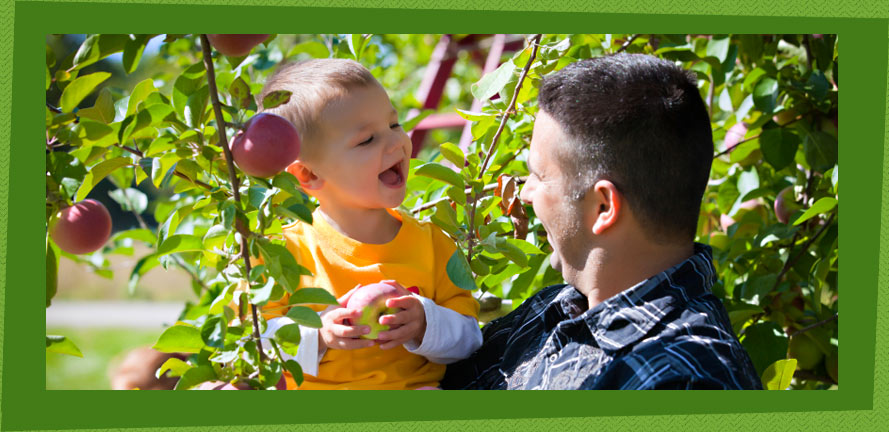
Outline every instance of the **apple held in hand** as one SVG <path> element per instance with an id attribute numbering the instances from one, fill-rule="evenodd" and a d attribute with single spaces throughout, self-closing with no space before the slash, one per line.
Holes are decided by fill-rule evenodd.
<path id="1" fill-rule="evenodd" d="M 63 250 L 72 254 L 82 254 L 94 252 L 102 247 L 110 238 L 112 226 L 110 212 L 99 202 L 92 199 L 86 199 L 60 211 L 57 219 L 50 229 L 50 234 L 55 243 Z"/>
<path id="2" fill-rule="evenodd" d="M 372 340 L 377 339 L 380 332 L 389 330 L 389 326 L 380 324 L 379 320 L 382 315 L 393 314 L 401 310 L 400 308 L 390 308 L 386 307 L 386 300 L 390 298 L 399 297 L 403 295 L 396 286 L 384 283 L 377 283 L 360 287 L 351 296 L 346 306 L 349 309 L 362 311 L 362 314 L 355 325 L 368 325 L 371 329 L 370 333 L 361 336 L 362 338 Z"/>
<path id="3" fill-rule="evenodd" d="M 227 56 L 234 57 L 242 56 L 248 54 L 254 47 L 267 39 L 269 34 L 207 34 L 210 44 L 219 52 Z"/>
<path id="4" fill-rule="evenodd" d="M 234 161 L 243 172 L 256 177 L 271 177 L 279 173 L 296 160 L 299 154 L 301 142 L 296 129 L 289 121 L 277 115 L 266 113 L 260 113 L 250 119 L 243 130 L 233 140 L 231 150 Z"/>

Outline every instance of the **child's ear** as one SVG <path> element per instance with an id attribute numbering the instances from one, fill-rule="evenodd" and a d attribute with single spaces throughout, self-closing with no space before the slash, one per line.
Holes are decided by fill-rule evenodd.
<path id="1" fill-rule="evenodd" d="M 287 172 L 295 176 L 300 183 L 303 189 L 307 190 L 318 190 L 323 186 L 324 180 L 317 175 L 312 169 L 299 160 L 297 160 L 287 167 Z"/>

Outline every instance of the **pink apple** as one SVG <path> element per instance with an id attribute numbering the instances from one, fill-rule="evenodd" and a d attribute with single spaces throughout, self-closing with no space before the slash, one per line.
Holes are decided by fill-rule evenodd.
<path id="1" fill-rule="evenodd" d="M 241 132 L 234 138 L 231 148 L 234 161 L 243 172 L 256 177 L 272 177 L 285 169 L 299 156 L 300 146 L 300 139 L 296 129 L 289 121 L 277 115 L 266 113 L 260 113 L 251 118 L 245 125 L 245 130 Z"/>
<path id="2" fill-rule="evenodd" d="M 268 34 L 208 34 L 207 36 L 212 46 L 219 52 L 227 56 L 234 57 L 242 56 L 247 54 L 257 45 L 268 39 Z"/>
<path id="3" fill-rule="evenodd" d="M 385 301 L 391 298 L 403 296 L 403 292 L 393 285 L 385 283 L 377 283 L 373 284 L 365 285 L 356 290 L 349 299 L 346 308 L 354 310 L 361 310 L 362 314 L 355 325 L 366 325 L 371 328 L 371 332 L 360 337 L 365 339 L 369 339 L 373 340 L 378 338 L 379 332 L 388 330 L 390 326 L 381 324 L 380 325 L 379 320 L 382 315 L 393 314 L 401 310 L 398 308 L 388 308 Z"/>
<path id="4" fill-rule="evenodd" d="M 86 199 L 60 211 L 57 219 L 51 229 L 50 235 L 56 244 L 63 250 L 72 254 L 82 254 L 94 252 L 102 247 L 107 242 L 111 235 L 112 223 L 110 214 L 103 204 L 93 199 Z"/>
<path id="5" fill-rule="evenodd" d="M 788 186 L 779 193 L 774 203 L 774 209 L 776 217 L 780 223 L 787 224 L 792 214 L 796 211 L 800 209 L 800 205 L 795 200 L 793 186 Z"/>

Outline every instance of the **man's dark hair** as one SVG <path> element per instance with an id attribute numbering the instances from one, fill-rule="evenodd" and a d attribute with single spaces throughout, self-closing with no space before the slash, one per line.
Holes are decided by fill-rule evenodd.
<path id="1" fill-rule="evenodd" d="M 651 56 L 638 54 L 619 54 L 575 62 L 544 78 L 539 91 L 539 107 L 559 123 L 568 138 L 560 147 L 560 157 L 575 195 L 578 199 L 600 179 L 606 179 L 615 184 L 652 239 L 659 242 L 694 239 L 702 197 L 708 181 L 713 155 L 712 133 L 708 113 L 697 87 L 694 75 L 671 62 Z"/>

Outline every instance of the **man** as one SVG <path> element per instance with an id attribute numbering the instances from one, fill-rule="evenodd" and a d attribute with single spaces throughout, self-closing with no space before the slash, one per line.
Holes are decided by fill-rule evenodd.
<path id="1" fill-rule="evenodd" d="M 709 290 L 716 277 L 709 247 L 694 242 L 698 216 L 712 161 L 713 145 L 708 114 L 692 75 L 672 63 L 651 56 L 622 54 L 576 62 L 545 78 L 539 90 L 539 106 L 528 159 L 530 175 L 521 193 L 521 199 L 532 206 L 547 232 L 553 251 L 551 262 L 569 284 L 546 287 L 508 315 L 484 327 L 484 344 L 471 358 L 449 365 L 442 388 L 458 389 L 762 389 L 750 358 L 734 335 L 724 307 Z"/>

